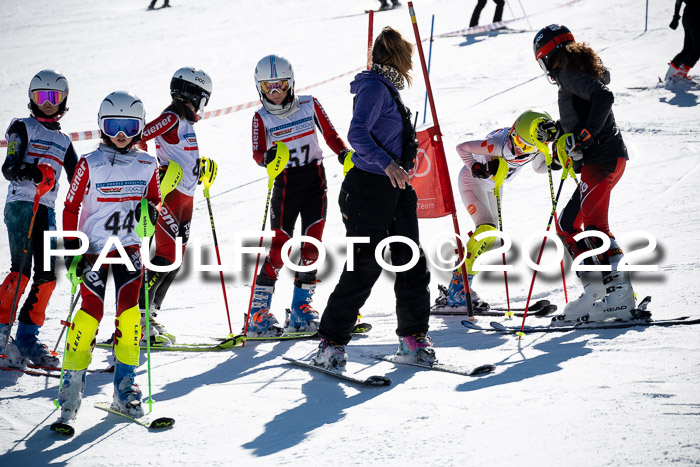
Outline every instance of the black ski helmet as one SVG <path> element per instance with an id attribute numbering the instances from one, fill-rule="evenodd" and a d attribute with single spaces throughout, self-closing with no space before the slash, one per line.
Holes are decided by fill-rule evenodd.
<path id="1" fill-rule="evenodd" d="M 551 63 L 552 57 L 555 51 L 563 47 L 567 44 L 575 41 L 574 37 L 570 30 L 565 26 L 556 24 L 552 24 L 540 30 L 536 35 L 533 42 L 533 48 L 535 57 L 543 71 L 548 74 L 551 70 Z"/>

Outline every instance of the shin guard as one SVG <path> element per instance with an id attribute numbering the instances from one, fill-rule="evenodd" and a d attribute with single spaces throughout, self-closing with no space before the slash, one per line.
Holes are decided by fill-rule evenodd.
<path id="1" fill-rule="evenodd" d="M 138 366 L 140 352 L 139 343 L 141 339 L 141 328 L 140 311 L 137 305 L 133 307 L 123 311 L 115 321 L 116 326 L 115 341 L 115 356 L 122 363 L 133 366 Z"/>
<path id="2" fill-rule="evenodd" d="M 67 370 L 83 370 L 87 368 L 91 362 L 92 354 L 95 344 L 95 339 L 99 322 L 92 316 L 80 309 L 76 314 L 70 326 L 68 333 L 66 351 L 64 357 L 64 368 Z"/>
<path id="3" fill-rule="evenodd" d="M 484 224 L 477 227 L 477 228 L 471 236 L 467 244 L 467 258 L 465 264 L 469 275 L 474 275 L 479 272 L 472 269 L 474 262 L 482 253 L 490 249 L 496 238 L 495 236 L 488 237 L 478 241 L 474 239 L 478 235 L 484 232 L 494 231 L 498 230 L 495 227 L 488 224 Z"/>
<path id="4" fill-rule="evenodd" d="M 15 292 L 17 288 L 17 281 L 21 275 L 18 301 L 24 292 L 29 279 L 28 277 L 13 271 L 8 274 L 0 286 L 0 323 L 5 324 L 10 324 L 12 310 L 11 310 Z M 15 311 L 15 319 L 18 313 Z"/>

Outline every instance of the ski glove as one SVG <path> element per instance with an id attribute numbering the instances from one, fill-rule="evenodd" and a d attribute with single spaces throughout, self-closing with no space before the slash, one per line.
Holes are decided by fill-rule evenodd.
<path id="1" fill-rule="evenodd" d="M 159 213 L 157 206 L 150 201 L 148 201 L 148 213 L 149 219 L 154 226 L 157 224 Z M 141 218 L 141 203 L 138 203 L 134 211 L 134 216 L 137 221 Z"/>
<path id="2" fill-rule="evenodd" d="M 268 166 L 269 164 L 275 160 L 277 153 L 277 147 L 278 146 L 274 145 L 266 151 L 263 160 L 264 167 Z"/>
<path id="3" fill-rule="evenodd" d="M 81 241 L 76 238 L 74 239 L 64 239 L 64 248 L 71 250 L 78 250 L 81 245 Z M 78 255 L 81 259 L 77 266 L 76 271 L 76 276 L 78 277 L 82 276 L 82 272 L 86 265 L 85 261 L 82 257 L 82 255 Z M 64 259 L 66 270 L 69 271 L 75 255 L 66 255 Z"/>
<path id="4" fill-rule="evenodd" d="M 554 141 L 558 139 L 562 132 L 561 127 L 559 123 L 551 120 L 547 120 L 539 124 L 536 129 L 537 131 L 537 138 L 540 142 L 544 143 L 548 143 Z"/>
<path id="5" fill-rule="evenodd" d="M 347 148 L 342 150 L 341 151 L 338 155 L 338 160 L 341 165 L 345 165 L 346 156 L 350 155 L 351 157 L 354 152 L 353 150 Z"/>
<path id="6" fill-rule="evenodd" d="M 17 181 L 23 181 L 30 180 L 37 184 L 41 183 L 43 177 L 42 173 L 36 165 L 32 164 L 22 163 L 17 174 Z"/>
<path id="7" fill-rule="evenodd" d="M 476 178 L 486 179 L 497 172 L 499 165 L 499 159 L 493 159 L 488 162 L 484 164 L 477 162 L 472 165 L 471 169 L 472 175 Z"/>
<path id="8" fill-rule="evenodd" d="M 676 30 L 679 24 L 680 16 L 680 15 L 675 14 L 672 20 L 672 21 L 669 26 L 672 30 Z"/>
<path id="9" fill-rule="evenodd" d="M 582 147 L 577 138 L 573 134 L 569 134 L 566 138 L 565 143 L 565 151 L 566 155 L 574 161 L 578 161 L 582 159 L 583 155 L 581 151 Z"/>

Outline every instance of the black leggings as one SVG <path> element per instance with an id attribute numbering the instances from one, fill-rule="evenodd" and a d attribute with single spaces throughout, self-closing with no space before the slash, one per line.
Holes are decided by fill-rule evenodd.
<path id="1" fill-rule="evenodd" d="M 683 13 L 682 23 L 685 31 L 683 47 L 680 53 L 675 56 L 672 62 L 675 66 L 685 65 L 691 69 L 697 62 L 700 57 L 700 6 L 695 6 L 687 5 Z"/>

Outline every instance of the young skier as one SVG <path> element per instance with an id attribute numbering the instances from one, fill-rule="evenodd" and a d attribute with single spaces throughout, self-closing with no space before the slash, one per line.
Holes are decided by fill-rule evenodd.
<path id="1" fill-rule="evenodd" d="M 595 51 L 586 44 L 576 42 L 570 30 L 565 26 L 553 24 L 542 29 L 536 34 L 533 46 L 536 59 L 549 78 L 558 85 L 558 99 L 560 118 L 557 122 L 550 121 L 540 125 L 537 138 L 543 141 L 556 141 L 561 134 L 572 133 L 573 137 L 567 139 L 566 152 L 574 162 L 574 169 L 580 168 L 580 185 L 558 218 L 557 233 L 567 246 L 572 258 L 599 245 L 595 236 L 574 242 L 574 236 L 586 229 L 599 231 L 610 237 L 610 249 L 594 257 L 596 264 L 611 265 L 611 272 L 576 272 L 583 284 L 584 292 L 579 298 L 568 303 L 563 314 L 553 319 L 553 324 L 569 324 L 573 321 L 595 321 L 611 319 L 627 320 L 635 317 L 635 299 L 628 271 L 617 271 L 617 265 L 622 257 L 622 251 L 609 228 L 608 213 L 611 191 L 623 175 L 628 157 L 627 150 L 612 111 L 613 95 L 606 85 L 610 82 L 610 74 Z"/>
<path id="2" fill-rule="evenodd" d="M 58 180 L 64 167 L 69 181 L 73 174 L 78 160 L 69 136 L 60 131 L 59 119 L 67 112 L 68 83 L 64 75 L 52 70 L 42 70 L 33 77 L 29 86 L 29 101 L 30 117 L 14 119 L 7 130 L 6 137 L 8 144 L 7 156 L 2 166 L 3 175 L 10 182 L 3 216 L 8 230 L 11 264 L 10 271 L 0 286 L 0 354 L 8 354 L 11 364 L 18 366 L 28 360 L 35 364 L 45 366 L 57 366 L 60 362 L 37 337 L 45 320 L 47 304 L 56 285 L 55 258 L 51 257 L 50 268 L 46 271 L 43 266 L 44 252 L 44 232 L 56 230 L 54 206 L 59 187 Z M 31 240 L 22 272 L 20 270 L 25 244 L 33 213 L 33 200 L 43 176 L 38 164 L 47 164 L 53 169 L 56 182 L 53 188 L 40 199 L 32 230 Z M 20 299 L 28 283 L 34 260 L 34 273 L 31 288 L 23 306 L 19 309 Z M 7 346 L 11 322 L 19 314 L 15 341 Z M 56 248 L 56 238 L 51 238 L 51 247 Z M 11 308 L 16 301 L 14 313 Z"/>
<path id="3" fill-rule="evenodd" d="M 102 139 L 98 148 L 80 159 L 67 196 L 63 216 L 64 230 L 78 230 L 86 234 L 89 240 L 87 252 L 82 256 L 77 275 L 84 273 L 80 291 L 82 302 L 68 330 L 66 351 L 64 357 L 64 378 L 59 397 L 62 422 L 74 419 L 80 406 L 85 383 L 86 370 L 91 360 L 98 328 L 103 316 L 107 278 L 111 267 L 115 287 L 116 307 L 114 355 L 115 364 L 113 408 L 134 417 L 142 416 L 141 391 L 135 381 L 135 370 L 139 363 L 141 332 L 141 321 L 138 303 L 143 273 L 140 252 L 141 241 L 137 233 L 141 199 L 145 198 L 154 206 L 160 203 L 159 183 L 155 159 L 135 146 L 141 136 L 145 122 L 144 106 L 138 97 L 125 91 L 117 91 L 107 96 L 101 103 L 98 119 Z M 117 238 L 130 264 L 102 264 L 97 271 L 93 269 L 98 256 L 106 246 L 111 245 L 107 257 L 126 260 L 112 240 L 113 236 Z M 76 249 L 81 245 L 78 238 L 66 238 L 64 242 L 67 248 Z M 74 257 L 68 256 L 65 263 L 69 266 Z M 156 214 L 156 209 L 149 209 L 149 213 Z"/>
<path id="4" fill-rule="evenodd" d="M 464 142 L 457 146 L 457 151 L 465 165 L 460 172 L 458 182 L 462 200 L 475 225 L 475 230 L 467 244 L 467 253 L 466 266 L 473 307 L 475 311 L 488 310 L 488 303 L 482 301 L 472 286 L 473 277 L 479 272 L 472 269 L 474 262 L 478 256 L 489 249 L 496 237 L 489 237 L 480 241 L 473 239 L 480 233 L 499 229 L 497 200 L 495 194 L 495 178 L 500 164 L 506 164 L 505 181 L 511 182 L 524 166 L 539 156 L 537 163 L 532 166 L 537 173 L 546 172 L 544 157 L 537 149 L 529 134 L 532 122 L 539 118 L 552 119 L 548 114 L 531 110 L 527 110 L 518 117 L 512 126 L 492 131 L 483 139 Z M 454 270 L 448 289 L 440 285 L 441 297 L 436 300 L 436 305 L 460 308 L 466 308 L 465 293 L 461 269 Z"/>
<path id="5" fill-rule="evenodd" d="M 170 82 L 171 103 L 161 115 L 146 125 L 143 134 L 143 141 L 140 147 L 145 150 L 145 141 L 155 139 L 157 157 L 161 179 L 168 176 L 167 171 L 182 171 L 182 178 L 179 184 L 164 197 L 161 212 L 155 234 L 156 248 L 154 257 L 151 261 L 152 265 L 163 266 L 174 264 L 176 257 L 176 237 L 182 237 L 182 252 L 183 256 L 189 237 L 195 190 L 200 178 L 200 155 L 194 124 L 201 118 L 212 93 L 212 81 L 204 71 L 189 67 L 185 67 L 176 71 Z M 149 296 L 151 314 L 150 334 L 155 341 L 166 345 L 175 342 L 175 336 L 167 331 L 165 327 L 154 319 L 161 307 L 168 289 L 179 272 L 178 268 L 168 272 L 158 272 L 154 271 L 149 273 Z M 140 300 L 142 319 L 142 325 L 145 325 L 145 298 L 142 293 Z"/>
<path id="6" fill-rule="evenodd" d="M 351 156 L 354 166 L 347 174 L 342 184 L 339 202 L 347 237 L 369 237 L 369 243 L 358 243 L 353 249 L 354 270 L 345 267 L 323 313 L 318 333 L 322 337 L 318 352 L 313 360 L 316 365 L 338 370 L 343 369 L 348 358 L 344 348 L 350 341 L 358 310 L 363 306 L 382 271 L 375 257 L 376 246 L 388 236 L 404 236 L 420 246 L 416 193 L 409 183 L 408 171 L 413 167 L 418 148 L 410 112 L 401 101 L 398 91 L 411 82 L 412 56 L 413 46 L 391 27 L 385 27 L 374 42 L 372 53 L 372 68 L 357 75 L 351 84 L 350 92 L 356 96 L 348 138 L 356 152 Z M 396 296 L 397 334 L 399 342 L 398 356 L 415 363 L 432 364 L 435 360 L 435 353 L 428 332 L 430 305 L 429 286 L 430 276 L 422 249 L 418 247 L 418 261 L 408 270 L 396 273 L 394 292 Z M 404 243 L 397 242 L 390 245 L 392 263 L 397 266 L 406 264 L 413 258 L 413 250 Z"/>
<path id="7" fill-rule="evenodd" d="M 284 243 L 293 236 L 296 220 L 300 215 L 302 235 L 312 237 L 321 241 L 327 212 L 327 187 L 322 150 L 319 145 L 316 128 L 320 131 L 327 145 L 343 160 L 349 151 L 345 143 L 338 135 L 319 101 L 311 95 L 297 96 L 294 91 L 295 80 L 292 65 L 287 59 L 276 55 L 270 55 L 261 59 L 256 66 L 254 74 L 255 83 L 263 105 L 253 116 L 252 131 L 253 158 L 258 165 L 264 167 L 275 159 L 277 149 L 275 143 L 280 140 L 289 147 L 290 159 L 285 169 L 275 180 L 271 203 L 271 228 L 275 234 L 271 244 L 270 251 L 256 280 L 254 295 L 248 326 L 248 335 L 260 336 L 279 334 L 282 330 L 270 309 L 275 284 L 282 266 L 281 249 Z M 292 303 L 285 322 L 286 331 L 315 331 L 318 327 L 319 313 L 310 306 L 317 282 L 315 270 L 310 272 L 296 273 Z M 318 258 L 318 249 L 312 243 L 303 243 L 301 250 L 300 265 L 307 266 L 313 264 Z"/>
<path id="8" fill-rule="evenodd" d="M 670 26 L 674 31 L 678 26 L 680 18 L 680 10 L 682 3 L 686 3 L 683 13 L 682 20 L 684 31 L 684 40 L 682 50 L 673 59 L 670 63 L 665 79 L 666 84 L 683 83 L 695 84 L 688 74 L 689 70 L 695 65 L 700 57 L 700 0 L 676 0 L 675 4 L 674 15 Z"/>

